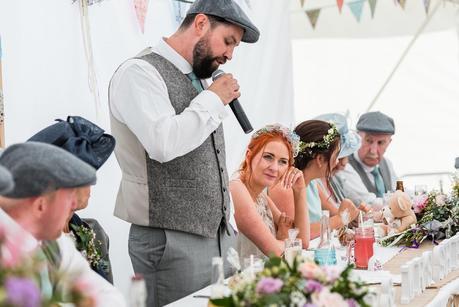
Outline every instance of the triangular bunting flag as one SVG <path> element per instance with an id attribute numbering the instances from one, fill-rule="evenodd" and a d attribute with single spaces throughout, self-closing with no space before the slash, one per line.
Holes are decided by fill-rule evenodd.
<path id="1" fill-rule="evenodd" d="M 377 0 L 368 0 L 370 6 L 371 16 L 373 19 L 374 17 L 375 11 Z"/>
<path id="2" fill-rule="evenodd" d="M 423 3 L 424 1 L 424 5 L 426 14 L 428 14 L 430 6 L 430 2 L 432 1 L 428 0 L 424 0 Z"/>
<path id="3" fill-rule="evenodd" d="M 405 6 L 406 0 L 398 0 L 399 5 L 404 9 L 405 9 Z"/>
<path id="4" fill-rule="evenodd" d="M 134 5 L 136 14 L 141 30 L 142 33 L 144 33 L 144 28 L 146 16 L 148 9 L 148 4 L 149 0 L 134 0 Z"/>
<path id="5" fill-rule="evenodd" d="M 303 8 L 305 0 L 300 0 L 301 9 L 302 8 Z"/>
<path id="6" fill-rule="evenodd" d="M 315 29 L 316 25 L 320 12 L 321 9 L 316 9 L 312 10 L 306 11 L 306 13 L 313 29 Z"/>
<path id="7" fill-rule="evenodd" d="M 337 0 L 337 5 L 340 13 L 342 12 L 342 8 L 344 1 L 345 0 Z"/>
<path id="8" fill-rule="evenodd" d="M 364 1 L 358 1 L 354 2 L 351 2 L 347 4 L 349 7 L 352 13 L 358 22 L 360 22 Z"/>

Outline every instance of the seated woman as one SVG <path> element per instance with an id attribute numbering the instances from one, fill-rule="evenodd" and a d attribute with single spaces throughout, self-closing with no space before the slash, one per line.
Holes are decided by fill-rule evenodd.
<path id="1" fill-rule="evenodd" d="M 287 230 L 293 226 L 299 229 L 298 237 L 302 240 L 303 248 L 307 248 L 309 244 L 309 231 L 308 212 L 305 203 L 305 183 L 300 171 L 292 166 L 294 157 L 298 151 L 298 136 L 279 124 L 265 126 L 253 134 L 245 154 L 245 159 L 239 171 L 230 182 L 229 186 L 235 208 L 235 219 L 240 232 L 238 239 L 238 249 L 240 256 L 244 258 L 250 255 L 260 256 L 273 254 L 280 256 L 284 250 L 284 241 L 287 237 Z M 279 211 L 266 192 L 267 188 L 275 185 L 280 185 L 291 190 L 292 205 L 296 216 L 293 221 Z"/>
<path id="2" fill-rule="evenodd" d="M 28 141 L 40 142 L 52 144 L 62 148 L 73 154 L 96 169 L 99 169 L 105 162 L 114 150 L 115 144 L 115 139 L 110 135 L 104 133 L 104 130 L 91 122 L 81 117 L 75 116 L 69 116 L 66 121 L 60 120 L 56 123 L 42 130 L 30 138 Z M 74 240 L 76 247 L 88 261 L 92 269 L 108 281 L 113 284 L 113 279 L 109 256 L 109 238 L 100 224 L 95 219 L 81 219 L 76 213 L 69 217 L 68 226 L 63 230 Z M 77 188 L 77 207 L 75 211 L 81 210 L 87 207 L 90 194 L 90 186 Z"/>
<path id="3" fill-rule="evenodd" d="M 324 177 L 317 181 L 317 187 L 322 209 L 330 211 L 330 216 L 338 215 L 338 209 L 341 203 L 345 202 L 349 203 L 367 213 L 368 209 L 365 204 L 355 204 L 349 199 L 345 198 L 341 182 L 335 175 L 339 170 L 343 170 L 348 161 L 348 156 L 359 150 L 361 143 L 361 138 L 355 131 L 349 130 L 346 119 L 343 115 L 336 113 L 329 113 L 320 115 L 314 119 L 334 123 L 340 134 L 340 151 L 338 157 L 338 162 L 332 170 L 332 175 L 328 178 Z"/>
<path id="4" fill-rule="evenodd" d="M 338 161 L 338 155 L 340 151 L 340 135 L 335 125 L 319 120 L 308 120 L 298 125 L 295 129 L 295 133 L 300 136 L 300 151 L 295 160 L 295 166 L 302 171 L 303 178 L 306 186 L 307 200 L 304 206 L 308 206 L 310 219 L 310 229 L 311 239 L 320 236 L 320 220 L 322 213 L 322 207 L 319 194 L 318 185 L 320 178 L 329 178 L 331 174 L 331 170 L 335 167 Z M 279 186 L 270 189 L 269 194 L 280 210 L 285 211 L 288 216 L 296 216 L 293 207 L 295 207 L 291 189 Z M 337 211 L 337 215 L 330 217 L 330 225 L 332 229 L 340 228 L 344 225 L 341 217 L 341 213 L 347 210 L 351 220 L 355 219 L 358 214 L 358 209 L 350 202 L 342 202 Z"/>

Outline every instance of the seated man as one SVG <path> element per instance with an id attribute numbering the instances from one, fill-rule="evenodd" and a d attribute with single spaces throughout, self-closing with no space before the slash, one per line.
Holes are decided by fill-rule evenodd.
<path id="1" fill-rule="evenodd" d="M 4 194 L 0 201 L 0 223 L 9 229 L 13 229 L 17 232 L 26 232 L 31 235 L 25 243 L 33 248 L 38 246 L 47 259 L 50 275 L 51 286 L 47 294 L 51 296 L 54 289 L 71 289 L 77 281 L 83 281 L 90 291 L 89 295 L 93 298 L 95 306 L 125 306 L 124 300 L 120 292 L 91 269 L 88 263 L 76 249 L 72 241 L 61 233 L 77 202 L 76 197 L 76 188 L 96 183 L 96 175 L 94 169 L 71 154 L 55 146 L 41 143 L 30 142 L 9 146 L 0 157 L 0 165 L 10 171 L 14 179 L 15 187 L 9 192 Z M 59 277 L 61 272 L 65 278 L 51 278 Z"/>
<path id="2" fill-rule="evenodd" d="M 104 164 L 114 150 L 115 144 L 115 139 L 110 134 L 105 134 L 103 129 L 86 119 L 78 116 L 68 116 L 66 121 L 60 120 L 52 125 L 45 128 L 34 135 L 28 141 L 48 143 L 59 147 L 71 153 L 97 170 Z M 73 239 L 77 248 L 89 262 L 92 269 L 108 281 L 113 284 L 113 276 L 109 256 L 109 237 L 96 219 L 81 219 L 75 212 L 68 217 L 68 222 L 63 230 L 69 237 Z M 89 186 L 78 187 L 76 192 L 77 198 L 77 204 L 75 211 L 85 209 L 88 205 L 91 187 Z M 95 240 L 87 240 L 84 238 L 95 235 Z"/>
<path id="3" fill-rule="evenodd" d="M 359 150 L 349 157 L 349 162 L 344 169 L 336 174 L 343 184 L 343 191 L 345 196 L 350 199 L 356 204 L 365 203 L 378 207 L 382 206 L 382 200 L 384 193 L 395 190 L 396 176 L 391 163 L 383 155 L 390 144 L 395 130 L 394 120 L 381 112 L 369 112 L 362 115 L 359 119 L 356 127 L 358 132 L 362 139 L 362 144 Z"/>

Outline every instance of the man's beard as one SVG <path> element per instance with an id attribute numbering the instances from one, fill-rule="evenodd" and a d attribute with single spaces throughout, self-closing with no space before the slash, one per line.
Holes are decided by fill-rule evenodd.
<path id="1" fill-rule="evenodd" d="M 211 77 L 213 72 L 217 69 L 219 65 L 214 64 L 220 58 L 212 56 L 212 53 L 208 44 L 208 38 L 205 36 L 198 41 L 195 46 L 193 50 L 193 71 L 199 79 L 206 79 Z"/>

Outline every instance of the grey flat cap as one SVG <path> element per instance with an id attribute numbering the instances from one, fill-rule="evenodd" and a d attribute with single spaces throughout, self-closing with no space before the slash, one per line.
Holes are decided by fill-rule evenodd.
<path id="1" fill-rule="evenodd" d="M 374 112 L 369 112 L 361 115 L 356 126 L 356 130 L 360 131 L 372 133 L 389 134 L 395 134 L 395 127 L 394 120 L 390 117 L 378 111 Z"/>
<path id="2" fill-rule="evenodd" d="M 0 164 L 10 171 L 14 180 L 15 186 L 13 190 L 3 195 L 10 198 L 24 198 L 38 196 L 63 188 L 69 188 L 80 187 L 95 184 L 96 180 L 96 172 L 94 168 L 66 151 L 56 146 L 43 143 L 30 142 L 11 145 L 7 148 L 0 157 Z"/>
<path id="3" fill-rule="evenodd" d="M 13 177 L 12 176 L 10 172 L 5 168 L 1 166 L 0 167 L 0 195 L 4 195 L 5 193 L 9 192 L 13 189 L 14 185 Z"/>
<path id="4" fill-rule="evenodd" d="M 224 19 L 227 21 L 240 27 L 244 30 L 242 41 L 248 43 L 254 43 L 259 40 L 260 33 L 256 26 L 253 24 L 238 4 L 231 0 L 196 0 L 190 8 L 187 13 L 187 15 L 192 14 L 197 14 L 201 13 L 203 14 L 216 16 Z"/>

